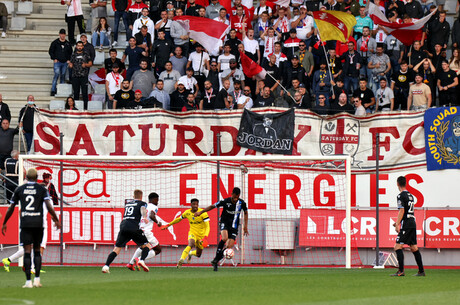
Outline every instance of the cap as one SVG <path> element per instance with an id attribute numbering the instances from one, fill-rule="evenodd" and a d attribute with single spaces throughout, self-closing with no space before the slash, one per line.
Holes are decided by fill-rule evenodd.
<path id="1" fill-rule="evenodd" d="M 66 30 L 64 29 L 60 29 L 59 34 L 66 34 Z"/>
<path id="2" fill-rule="evenodd" d="M 302 83 L 300 83 L 299 86 L 299 88 L 306 88 L 306 86 Z"/>
<path id="3" fill-rule="evenodd" d="M 80 37 L 84 36 L 87 37 L 86 33 L 82 33 L 81 32 Z"/>
<path id="4" fill-rule="evenodd" d="M 51 174 L 49 173 L 43 173 L 43 177 L 42 175 L 43 179 L 45 179 L 52 177 L 51 176 Z"/>
<path id="5" fill-rule="evenodd" d="M 290 29 L 289 33 L 296 33 L 296 29 L 295 28 L 291 28 L 293 29 Z"/>
<path id="6" fill-rule="evenodd" d="M 300 9 L 304 8 L 302 9 L 307 9 L 306 5 L 302 5 L 301 4 Z"/>
<path id="7" fill-rule="evenodd" d="M 379 82 L 383 80 L 386 81 L 387 81 L 386 77 L 385 76 L 381 76 L 379 79 Z"/>
<path id="8" fill-rule="evenodd" d="M 236 59 L 232 58 L 229 60 L 229 63 L 236 63 Z"/>
<path id="9" fill-rule="evenodd" d="M 173 4 L 173 1 L 167 1 L 166 4 Z"/>
<path id="10" fill-rule="evenodd" d="M 142 91 L 138 89 L 134 91 L 136 92 L 134 93 L 141 93 L 142 95 Z"/>
<path id="11" fill-rule="evenodd" d="M 178 80 L 177 85 L 184 85 L 184 86 L 186 85 L 182 82 L 184 81 L 179 81 Z"/>
<path id="12" fill-rule="evenodd" d="M 294 55 L 291 59 L 299 59 L 299 56 L 298 55 Z"/>

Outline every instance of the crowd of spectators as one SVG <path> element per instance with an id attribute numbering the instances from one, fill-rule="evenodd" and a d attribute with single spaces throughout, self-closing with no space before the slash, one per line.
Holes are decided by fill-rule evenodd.
<path id="1" fill-rule="evenodd" d="M 80 99 L 80 88 L 86 110 L 88 101 L 88 74 L 97 52 L 108 46 L 110 57 L 105 60 L 106 84 L 106 108 L 111 109 L 161 107 L 173 111 L 186 111 L 200 109 L 219 109 L 252 108 L 270 106 L 310 109 L 321 114 L 331 114 L 343 111 L 362 115 L 382 111 L 409 110 L 422 110 L 433 106 L 460 105 L 460 89 L 458 77 L 460 73 L 460 26 L 458 16 L 453 24 L 448 23 L 442 3 L 423 29 L 423 34 L 410 46 L 405 46 L 382 27 L 373 23 L 362 1 L 350 0 L 303 1 L 292 0 L 290 6 L 285 8 L 263 0 L 252 10 L 243 5 L 240 0 L 234 0 L 229 12 L 216 0 L 211 0 L 208 6 L 197 5 L 196 0 L 182 1 L 153 0 L 145 3 L 141 0 L 131 3 L 127 0 L 112 0 L 115 19 L 107 19 L 107 0 L 91 0 L 91 45 L 87 40 L 85 32 L 80 26 L 84 17 L 80 0 L 67 1 L 68 42 L 64 29 L 50 47 L 50 55 L 54 62 L 54 78 L 50 94 L 55 95 L 57 80 L 65 82 L 65 68 L 71 68 L 70 76 L 75 100 Z M 172 18 L 184 15 L 208 18 L 231 25 L 217 52 L 208 52 L 197 42 L 190 39 L 186 30 Z M 355 16 L 357 23 L 347 42 L 321 41 L 311 13 L 318 10 L 333 10 L 346 12 Z M 412 23 L 437 9 L 432 1 L 374 0 L 390 22 Z M 246 77 L 239 61 L 241 51 L 264 68 L 268 74 L 264 80 Z M 119 41 L 120 21 L 124 24 L 126 32 L 126 45 L 120 60 L 117 50 L 124 43 Z M 82 40 L 76 43 L 74 31 L 76 21 L 80 30 Z M 446 57 L 451 47 L 453 56 Z"/>

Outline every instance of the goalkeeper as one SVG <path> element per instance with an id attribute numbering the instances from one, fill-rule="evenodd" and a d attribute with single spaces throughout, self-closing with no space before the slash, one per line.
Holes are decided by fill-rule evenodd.
<path id="1" fill-rule="evenodd" d="M 200 257 L 204 248 L 208 246 L 207 238 L 209 234 L 210 230 L 209 217 L 206 212 L 197 217 L 194 216 L 195 213 L 204 210 L 199 207 L 199 200 L 195 198 L 191 200 L 191 209 L 186 210 L 181 216 L 175 219 L 168 224 L 161 227 L 162 231 L 166 229 L 170 226 L 180 222 L 182 220 L 186 218 L 189 222 L 190 227 L 188 235 L 188 246 L 184 250 L 177 264 L 177 268 L 180 268 L 186 259 L 189 262 L 192 256 Z M 197 250 L 191 251 L 192 248 L 196 248 Z"/>

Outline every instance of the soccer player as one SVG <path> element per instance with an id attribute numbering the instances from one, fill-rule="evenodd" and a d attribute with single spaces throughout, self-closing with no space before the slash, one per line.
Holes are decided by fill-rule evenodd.
<path id="1" fill-rule="evenodd" d="M 161 253 L 161 247 L 158 241 L 153 234 L 153 224 L 156 223 L 160 227 L 162 223 L 157 220 L 156 215 L 158 212 L 158 208 L 159 196 L 156 192 L 151 192 L 148 197 L 149 202 L 146 209 L 146 217 L 142 219 L 140 227 L 147 239 L 149 243 L 149 253 L 146 259 L 152 258 Z M 137 262 L 142 253 L 142 248 L 138 248 L 134 254 L 132 258 L 126 267 L 134 272 L 136 263 L 137 266 Z"/>
<path id="2" fill-rule="evenodd" d="M 144 261 L 148 254 L 149 250 L 147 245 L 148 241 L 144 233 L 140 228 L 140 222 L 141 218 L 146 218 L 147 212 L 147 204 L 142 200 L 143 192 L 136 189 L 134 192 L 134 200 L 129 200 L 125 203 L 125 207 L 123 219 L 120 224 L 120 228 L 114 248 L 107 258 L 106 263 L 102 269 L 102 273 L 110 273 L 109 266 L 120 252 L 123 247 L 132 239 L 142 250 L 141 257 L 138 263 L 143 269 L 147 273 L 149 270 Z"/>
<path id="3" fill-rule="evenodd" d="M 211 262 L 214 271 L 218 271 L 218 263 L 223 257 L 224 248 L 231 249 L 234 245 L 238 232 L 238 228 L 240 219 L 240 215 L 243 210 L 244 216 L 243 231 L 245 236 L 249 235 L 248 230 L 248 216 L 247 205 L 243 200 L 239 198 L 241 192 L 239 188 L 235 187 L 232 191 L 231 197 L 229 197 L 214 204 L 209 206 L 203 210 L 195 212 L 195 217 L 199 216 L 203 213 L 207 212 L 217 207 L 222 207 L 223 209 L 220 219 L 221 240 L 218 245 L 215 258 Z"/>
<path id="4" fill-rule="evenodd" d="M 403 175 L 397 178 L 397 185 L 400 193 L 397 197 L 397 202 L 399 211 L 396 223 L 394 225 L 395 229 L 398 234 L 394 248 L 396 253 L 399 265 L 399 270 L 390 276 L 405 276 L 404 269 L 404 262 L 403 245 L 405 244 L 409 245 L 414 256 L 419 269 L 417 274 L 413 276 L 425 276 L 424 267 L 423 268 L 422 258 L 417 246 L 416 229 L 416 225 L 414 213 L 414 200 L 413 195 L 408 192 L 406 188 L 406 179 Z"/>
<path id="5" fill-rule="evenodd" d="M 7 223 L 14 211 L 15 206 L 19 203 L 21 208 L 20 217 L 20 242 L 24 249 L 24 269 L 26 276 L 26 282 L 23 288 L 41 287 L 40 278 L 41 263 L 42 259 L 40 250 L 40 246 L 42 242 L 44 231 L 44 215 L 45 211 L 43 203 L 45 203 L 46 207 L 58 229 L 61 227 L 60 221 L 57 217 L 50 199 L 48 192 L 45 187 L 37 183 L 37 172 L 35 168 L 30 168 L 26 173 L 27 182 L 16 189 L 12 197 L 10 206 L 8 209 L 3 222 L 2 232 L 4 236 L 7 230 Z M 34 252 L 35 276 L 33 285 L 31 279 L 31 270 L 32 260 L 31 258 L 32 244 Z"/>
<path id="6" fill-rule="evenodd" d="M 168 224 L 162 227 L 162 231 L 173 225 L 180 222 L 182 220 L 186 218 L 189 222 L 190 227 L 188 235 L 188 246 L 184 250 L 177 264 L 177 268 L 180 268 L 184 262 L 186 258 L 188 262 L 190 261 L 192 256 L 200 257 L 204 248 L 208 246 L 207 240 L 210 230 L 209 217 L 206 212 L 202 212 L 204 210 L 199 207 L 199 200 L 195 198 L 191 200 L 191 209 L 186 210 L 181 216 L 175 219 Z M 201 212 L 199 217 L 195 215 L 196 212 Z M 192 248 L 196 248 L 197 250 L 191 251 Z"/>

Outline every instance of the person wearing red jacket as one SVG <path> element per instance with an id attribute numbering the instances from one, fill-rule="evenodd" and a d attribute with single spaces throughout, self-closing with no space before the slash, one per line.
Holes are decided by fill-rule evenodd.
<path id="1" fill-rule="evenodd" d="M 243 6 L 239 6 L 236 10 L 237 11 L 236 15 L 230 17 L 230 19 L 231 29 L 235 29 L 237 33 L 236 37 L 240 40 L 242 40 L 242 32 L 244 27 L 247 31 L 247 29 L 251 29 L 252 27 L 250 20 L 244 14 L 244 10 Z"/>

